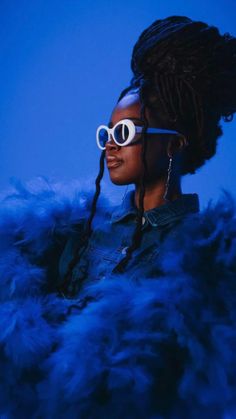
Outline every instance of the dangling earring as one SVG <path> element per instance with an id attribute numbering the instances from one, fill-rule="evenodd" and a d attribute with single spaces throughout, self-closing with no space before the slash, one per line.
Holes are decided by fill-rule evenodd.
<path id="1" fill-rule="evenodd" d="M 173 159 L 172 156 L 169 156 L 169 161 L 168 170 L 167 179 L 165 187 L 165 192 L 163 197 L 165 199 L 163 200 L 170 201 L 169 196 L 168 198 L 170 183 L 170 178 L 172 170 L 172 163 Z"/>

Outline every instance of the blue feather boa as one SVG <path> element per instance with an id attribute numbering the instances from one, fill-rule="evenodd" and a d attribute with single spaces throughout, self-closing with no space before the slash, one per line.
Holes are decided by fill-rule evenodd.
<path id="1" fill-rule="evenodd" d="M 181 225 L 181 233 L 165 241 L 161 259 L 162 277 L 148 279 L 140 269 L 139 281 L 135 283 L 124 275 L 112 281 L 101 281 L 88 287 L 88 294 L 94 299 L 83 308 L 75 307 L 68 311 L 71 301 L 58 297 L 53 288 L 56 278 L 58 260 L 74 223 L 81 217 L 87 217 L 91 202 L 92 193 L 77 189 L 71 190 L 46 183 L 35 188 L 17 184 L 14 190 L 2 199 L 0 214 L 0 301 L 0 416 L 9 419 L 21 418 L 72 419 L 100 419 L 215 418 L 236 418 L 236 236 L 235 203 L 231 195 L 225 192 L 216 205 L 211 204 L 199 214 L 189 218 Z M 97 217 L 108 203 L 104 198 L 100 198 Z"/>

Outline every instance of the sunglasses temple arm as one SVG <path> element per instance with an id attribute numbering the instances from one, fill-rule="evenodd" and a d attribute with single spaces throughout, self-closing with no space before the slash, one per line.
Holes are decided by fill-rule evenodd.
<path id="1" fill-rule="evenodd" d="M 147 131 L 147 133 L 154 134 L 168 134 L 181 135 L 183 135 L 178 132 L 174 130 L 161 129 L 157 128 L 148 128 Z"/>
<path id="2" fill-rule="evenodd" d="M 161 129 L 157 128 L 147 128 L 146 132 L 150 134 L 168 134 L 183 135 L 178 132 L 174 130 Z M 136 128 L 136 133 L 142 133 L 143 129 L 143 127 L 137 127 L 136 125 L 135 130 Z"/>

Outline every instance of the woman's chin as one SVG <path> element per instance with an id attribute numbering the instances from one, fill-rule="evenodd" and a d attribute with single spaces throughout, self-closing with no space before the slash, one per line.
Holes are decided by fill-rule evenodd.
<path id="1" fill-rule="evenodd" d="M 110 173 L 110 179 L 113 184 L 122 186 L 123 185 L 127 185 L 133 183 L 130 179 L 126 178 L 113 174 Z"/>
<path id="2" fill-rule="evenodd" d="M 110 177 L 112 183 L 116 185 L 120 185 L 120 186 L 129 184 L 131 182 L 127 182 L 119 179 L 113 179 Z"/>

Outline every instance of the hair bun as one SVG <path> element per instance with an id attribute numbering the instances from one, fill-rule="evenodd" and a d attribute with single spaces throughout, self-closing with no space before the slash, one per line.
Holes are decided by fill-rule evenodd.
<path id="1" fill-rule="evenodd" d="M 133 73 L 131 84 L 138 86 L 140 80 L 144 79 L 154 85 L 159 76 L 167 76 L 171 75 L 176 78 L 189 82 L 203 102 L 207 106 L 217 113 L 224 117 L 226 121 L 232 120 L 230 115 L 236 112 L 236 39 L 228 33 L 221 35 L 216 27 L 210 26 L 203 22 L 195 21 L 183 16 L 171 16 L 162 20 L 157 20 L 145 29 L 134 46 L 132 55 L 131 66 Z"/>

